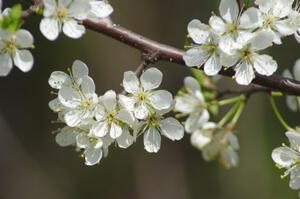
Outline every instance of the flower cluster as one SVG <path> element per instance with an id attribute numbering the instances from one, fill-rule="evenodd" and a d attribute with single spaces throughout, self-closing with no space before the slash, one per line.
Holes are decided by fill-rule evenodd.
<path id="1" fill-rule="evenodd" d="M 61 32 L 62 32 L 67 36 L 71 38 L 76 39 L 80 38 L 85 32 L 85 27 L 79 22 L 86 19 L 90 19 L 96 21 L 109 16 L 113 12 L 113 8 L 104 0 L 44 0 L 44 10 L 43 15 L 44 17 L 41 21 L 40 25 L 40 29 L 42 33 L 47 39 L 52 40 L 56 40 Z"/>
<path id="2" fill-rule="evenodd" d="M 32 67 L 34 62 L 33 57 L 31 53 L 28 49 L 33 48 L 33 37 L 29 31 L 22 29 L 17 29 L 19 30 L 13 29 L 11 30 L 7 28 L 3 28 L 1 25 L 0 30 L 0 76 L 7 76 L 13 68 L 13 65 L 17 66 L 21 71 L 26 72 L 30 71 Z M 5 20 L 9 19 L 14 14 L 15 10 L 5 9 L 2 13 L 2 1 L 0 1 L 0 21 L 2 25 Z"/>
<path id="3" fill-rule="evenodd" d="M 207 161 L 218 159 L 222 165 L 223 165 L 227 168 L 236 167 L 238 163 L 238 157 L 236 152 L 239 148 L 238 140 L 232 131 L 232 128 L 226 127 L 222 127 L 222 125 L 216 124 L 212 122 L 209 122 L 210 116 L 208 109 L 209 103 L 205 99 L 199 83 L 195 78 L 191 77 L 186 77 L 184 81 L 184 88 L 175 98 L 176 102 L 175 107 L 175 111 L 180 113 L 180 117 L 187 117 L 185 124 L 185 129 L 187 133 L 191 134 L 191 142 L 193 146 L 202 151 L 203 158 Z"/>
<path id="4" fill-rule="evenodd" d="M 151 153 L 159 151 L 161 143 L 161 134 L 172 140 L 180 140 L 184 134 L 184 128 L 177 120 L 171 117 L 165 118 L 164 115 L 172 110 L 174 105 L 173 97 L 168 91 L 162 90 L 156 90 L 161 84 L 163 75 L 157 68 L 151 68 L 147 70 L 141 75 L 140 79 L 131 71 L 124 73 L 123 86 L 128 95 L 117 95 L 115 91 L 111 90 L 107 91 L 104 95 L 98 96 L 95 92 L 95 85 L 92 79 L 88 75 L 88 68 L 82 61 L 75 61 L 69 75 L 63 72 L 57 71 L 52 73 L 49 79 L 49 83 L 52 88 L 58 90 L 56 98 L 49 102 L 49 106 L 54 112 L 58 113 L 58 120 L 67 126 L 63 127 L 56 136 L 56 142 L 61 146 L 75 145 L 77 148 L 82 150 L 87 165 L 93 165 L 98 163 L 101 159 L 103 155 L 107 154 L 109 146 L 115 142 L 121 148 L 128 148 L 136 139 L 140 135 L 144 134 L 144 145 L 146 150 Z"/>
<path id="5" fill-rule="evenodd" d="M 185 54 L 184 58 L 186 65 L 192 67 L 196 66 L 200 67 L 203 65 L 205 73 L 210 76 L 215 75 L 224 67 L 233 67 L 236 72 L 234 77 L 237 83 L 243 85 L 249 85 L 255 77 L 255 72 L 262 75 L 269 76 L 273 74 L 277 69 L 277 62 L 270 56 L 265 54 L 261 54 L 261 51 L 269 47 L 274 43 L 281 44 L 283 37 L 295 34 L 296 37 L 299 41 L 300 16 L 298 3 L 294 9 L 293 6 L 294 0 L 255 0 L 256 7 L 251 7 L 245 10 L 240 10 L 239 6 L 236 0 L 221 0 L 219 11 L 221 17 L 214 15 L 209 19 L 209 25 L 204 24 L 197 20 L 192 20 L 188 25 L 188 32 L 193 41 L 189 48 Z"/>
<path id="6" fill-rule="evenodd" d="M 272 158 L 276 164 L 278 168 L 283 169 L 287 169 L 282 177 L 283 178 L 289 175 L 290 175 L 290 181 L 289 185 L 291 189 L 295 190 L 299 190 L 300 188 L 300 133 L 300 129 L 296 129 L 296 130 L 286 132 L 286 136 L 288 137 L 290 144 L 288 147 L 284 143 L 282 147 L 279 147 L 273 150 L 272 154 Z M 300 197 L 300 192 L 299 195 Z"/>

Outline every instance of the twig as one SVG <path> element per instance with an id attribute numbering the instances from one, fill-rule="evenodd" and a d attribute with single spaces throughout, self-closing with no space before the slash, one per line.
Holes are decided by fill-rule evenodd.
<path id="1" fill-rule="evenodd" d="M 149 54 L 157 53 L 156 60 L 162 60 L 170 62 L 179 63 L 177 64 L 186 65 L 183 59 L 184 51 L 152 40 L 131 31 L 119 25 L 114 24 L 110 24 L 104 21 L 98 22 L 94 22 L 90 20 L 85 20 L 81 22 L 86 28 L 94 31 L 108 36 L 136 49 L 141 51 L 142 53 Z M 283 93 L 300 96 L 300 82 L 275 75 L 269 76 L 265 76 L 255 73 L 256 77 L 252 83 L 269 89 L 279 91 Z M 225 68 L 218 74 L 229 77 L 234 77 L 235 71 L 231 68 L 228 69 Z M 26 19 L 32 15 L 32 9 L 23 12 L 23 18 Z"/>

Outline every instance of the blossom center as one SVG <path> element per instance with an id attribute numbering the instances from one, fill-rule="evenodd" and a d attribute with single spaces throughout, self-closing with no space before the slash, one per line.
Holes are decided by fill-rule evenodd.
<path id="1" fill-rule="evenodd" d="M 56 18 L 61 21 L 65 19 L 66 18 L 68 14 L 68 11 L 65 7 L 61 7 L 57 9 L 56 14 Z"/>
<path id="2" fill-rule="evenodd" d="M 17 45 L 14 39 L 11 39 L 5 42 L 5 44 L 4 51 L 11 54 L 14 54 L 17 47 Z"/>
<path id="3" fill-rule="evenodd" d="M 238 29 L 236 25 L 237 24 L 232 23 L 228 23 L 227 26 L 227 32 L 229 32 L 231 34 L 236 35 L 238 33 Z"/>
<path id="4" fill-rule="evenodd" d="M 87 100 L 84 100 L 80 102 L 80 107 L 84 108 L 88 108 L 92 105 L 91 101 Z"/>
<path id="5" fill-rule="evenodd" d="M 272 28 L 274 24 L 278 21 L 278 18 L 272 15 L 264 15 L 263 18 L 264 19 L 263 26 L 265 28 Z"/>
<path id="6" fill-rule="evenodd" d="M 139 101 L 143 101 L 146 100 L 147 96 L 145 92 L 139 92 L 137 96 L 137 97 Z"/>

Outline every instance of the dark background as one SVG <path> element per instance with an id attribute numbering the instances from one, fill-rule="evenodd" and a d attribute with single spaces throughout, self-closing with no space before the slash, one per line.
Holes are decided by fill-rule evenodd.
<path id="1" fill-rule="evenodd" d="M 162 141 L 162 148 L 158 154 L 149 154 L 143 149 L 142 140 L 125 151 L 113 146 L 108 157 L 102 160 L 99 166 L 87 167 L 73 148 L 62 148 L 57 145 L 51 132 L 58 127 L 50 122 L 56 119 L 56 115 L 49 110 L 48 103 L 53 97 L 50 93 L 51 89 L 48 85 L 48 78 L 52 71 L 68 69 L 76 58 L 88 64 L 91 75 L 95 81 L 98 95 L 110 89 L 121 91 L 120 85 L 124 70 L 134 70 L 139 61 L 139 52 L 100 34 L 89 31 L 79 40 L 72 40 L 62 35 L 54 42 L 47 41 L 39 31 L 39 17 L 35 16 L 26 21 L 25 27 L 34 35 L 36 48 L 33 52 L 35 59 L 34 69 L 25 74 L 14 68 L 10 75 L 0 79 L 0 198 L 7 199 L 109 199 L 197 199 L 201 198 L 222 199 L 268 199 L 296 198 L 297 193 L 288 188 L 288 179 L 281 180 L 279 176 L 283 173 L 275 168 L 270 156 L 272 149 L 286 141 L 283 129 L 272 113 L 267 98 L 263 95 L 258 95 L 251 99 L 238 125 L 240 144 L 240 164 L 237 169 L 225 170 L 215 162 L 207 163 L 202 160 L 201 153 L 190 146 L 188 134 L 181 142 L 171 142 L 165 137 Z M 219 0 L 110 0 L 115 11 L 112 17 L 115 22 L 155 40 L 182 48 L 188 22 L 195 17 L 206 23 L 212 11 L 218 13 Z M 270 52 L 280 64 L 279 74 L 285 68 L 291 68 L 299 55 L 300 45 L 291 37 L 281 46 L 275 46 Z M 159 67 L 164 73 L 163 87 L 175 93 L 182 84 L 182 80 L 189 72 L 185 67 L 160 61 L 155 66 Z M 296 126 L 299 116 L 288 111 L 283 98 L 279 100 L 280 106 L 290 124 Z M 225 78 L 221 82 L 223 87 L 230 87 L 234 85 L 231 80 Z M 4 0 L 6 5 L 11 5 L 18 1 Z"/>

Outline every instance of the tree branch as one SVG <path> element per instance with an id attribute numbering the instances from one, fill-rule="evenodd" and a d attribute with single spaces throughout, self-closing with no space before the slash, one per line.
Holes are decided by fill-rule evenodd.
<path id="1" fill-rule="evenodd" d="M 86 28 L 105 35 L 110 37 L 121 42 L 138 50 L 146 54 L 151 54 L 156 53 L 156 61 L 161 60 L 177 63 L 185 66 L 185 63 L 183 59 L 184 51 L 155 41 L 133 32 L 119 25 L 107 23 L 106 21 L 96 22 L 89 20 L 85 20 L 81 22 Z M 253 84 L 259 85 L 267 88 L 274 91 L 279 91 L 287 94 L 300 96 L 300 82 L 293 80 L 284 78 L 276 75 L 268 76 L 264 76 L 256 73 L 256 77 L 253 81 Z M 220 75 L 230 77 L 234 77 L 235 71 L 231 68 L 227 69 L 223 68 L 220 73 Z M 35 13 L 32 8 L 28 10 L 23 12 L 23 18 L 26 19 Z"/>

